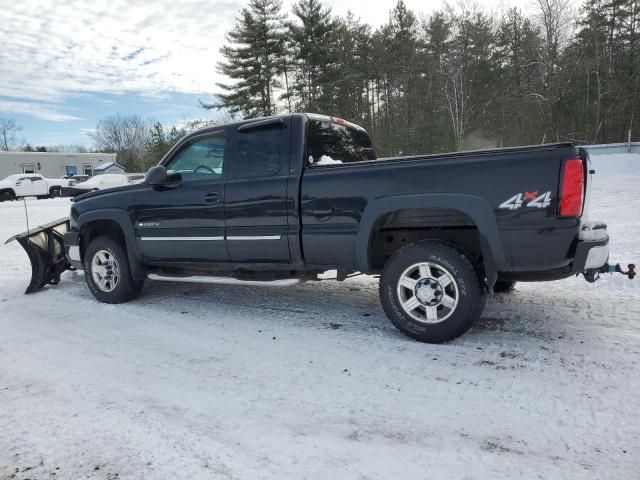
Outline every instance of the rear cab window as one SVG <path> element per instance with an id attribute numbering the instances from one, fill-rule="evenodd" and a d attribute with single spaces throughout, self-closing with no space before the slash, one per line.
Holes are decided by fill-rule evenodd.
<path id="1" fill-rule="evenodd" d="M 308 120 L 307 125 L 307 141 L 306 156 L 308 165 L 319 166 L 342 164 L 373 160 L 377 158 L 370 137 L 364 129 L 355 125 L 342 121 Z"/>

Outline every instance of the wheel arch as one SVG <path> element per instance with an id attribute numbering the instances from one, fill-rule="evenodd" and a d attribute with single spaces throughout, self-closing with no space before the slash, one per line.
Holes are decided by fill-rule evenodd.
<path id="1" fill-rule="evenodd" d="M 0 190 L 0 194 L 8 193 L 13 197 L 11 198 L 15 200 L 17 198 L 15 192 L 12 188 L 3 188 L 1 189 Z"/>
<path id="2" fill-rule="evenodd" d="M 457 212 L 470 220 L 471 224 L 478 231 L 479 246 L 482 256 L 482 262 L 490 289 L 497 279 L 497 272 L 503 267 L 505 262 L 502 242 L 496 218 L 491 206 L 484 198 L 471 195 L 459 194 L 416 194 L 381 198 L 373 201 L 366 208 L 363 214 L 355 244 L 356 267 L 364 273 L 370 273 L 373 269 L 372 261 L 373 253 L 373 242 L 383 220 L 387 215 L 410 209 L 444 210 Z"/>
<path id="3" fill-rule="evenodd" d="M 135 240 L 135 232 L 131 223 L 129 215 L 124 211 L 116 209 L 102 209 L 98 210 L 93 210 L 82 214 L 78 217 L 76 227 L 80 233 L 80 246 L 81 256 L 84 257 L 84 252 L 89 242 L 98 236 L 103 235 L 108 235 L 121 241 L 126 251 L 129 262 L 131 272 L 133 279 L 144 279 L 144 274 L 141 259 Z"/>

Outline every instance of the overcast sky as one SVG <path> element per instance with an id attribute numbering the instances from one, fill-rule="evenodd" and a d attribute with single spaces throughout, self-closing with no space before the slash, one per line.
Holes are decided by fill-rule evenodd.
<path id="1" fill-rule="evenodd" d="M 91 144 L 87 134 L 99 118 L 116 113 L 136 113 L 168 123 L 216 115 L 198 108 L 198 99 L 208 100 L 216 90 L 215 84 L 222 79 L 216 72 L 219 48 L 245 1 L 221 0 L 85 1 L 63 0 L 0 0 L 0 118 L 13 118 L 24 127 L 21 135 L 34 145 L 65 143 Z M 375 27 L 385 22 L 396 0 L 324 0 L 335 14 L 346 14 L 348 10 Z M 441 1 L 405 0 L 408 6 L 420 15 L 442 6 Z M 494 11 L 501 5 L 518 5 L 527 9 L 530 1 L 484 0 L 477 3 Z M 284 0 L 286 12 L 293 1 Z"/>

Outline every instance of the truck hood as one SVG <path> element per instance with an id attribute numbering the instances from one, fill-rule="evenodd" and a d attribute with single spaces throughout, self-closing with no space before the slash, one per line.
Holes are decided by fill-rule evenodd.
<path id="1" fill-rule="evenodd" d="M 14 184 L 13 183 L 8 181 L 0 180 L 0 188 L 13 188 L 14 186 Z"/>

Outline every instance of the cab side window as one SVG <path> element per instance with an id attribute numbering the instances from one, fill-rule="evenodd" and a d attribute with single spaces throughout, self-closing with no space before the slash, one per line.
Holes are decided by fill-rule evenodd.
<path id="1" fill-rule="evenodd" d="M 273 127 L 269 128 L 262 128 L 238 132 L 237 136 L 236 147 L 233 170 L 235 178 L 248 178 L 265 177 L 277 175 L 280 171 L 282 167 L 282 155 L 283 133 L 284 129 L 280 127 Z"/>
<path id="2" fill-rule="evenodd" d="M 217 134 L 206 138 L 197 140 L 184 146 L 173 158 L 166 166 L 168 178 L 175 178 L 180 177 L 182 181 L 192 181 L 221 178 L 223 173 L 224 163 L 225 137 L 221 134 Z"/>

